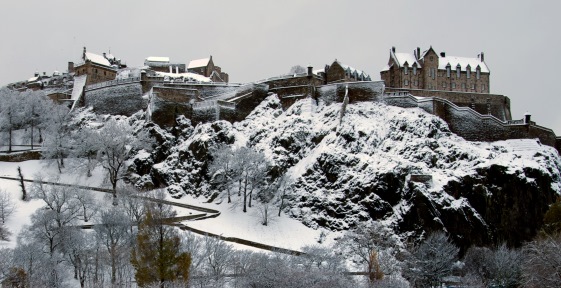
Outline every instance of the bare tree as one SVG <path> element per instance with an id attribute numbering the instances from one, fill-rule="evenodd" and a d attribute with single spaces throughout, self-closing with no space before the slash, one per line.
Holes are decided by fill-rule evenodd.
<path id="1" fill-rule="evenodd" d="M 419 245 L 413 249 L 411 257 L 408 262 L 408 268 L 407 273 L 412 284 L 429 287 L 440 286 L 443 277 L 450 275 L 454 264 L 457 260 L 459 249 L 449 241 L 448 237 L 442 232 L 436 232 L 431 234 Z"/>
<path id="2" fill-rule="evenodd" d="M 285 207 L 285 202 L 287 195 L 291 190 L 292 180 L 288 174 L 284 174 L 279 180 L 276 193 L 277 193 L 278 203 L 279 201 L 278 212 L 278 217 L 280 217 L 282 211 Z"/>
<path id="3" fill-rule="evenodd" d="M 306 73 L 306 68 L 300 65 L 294 65 L 296 66 L 292 66 L 289 72 L 290 75 Z"/>
<path id="4" fill-rule="evenodd" d="M 16 205 L 13 201 L 11 196 L 9 193 L 2 189 L 0 189 L 0 219 L 2 220 L 2 224 L 4 224 L 9 217 L 16 211 Z"/>
<path id="5" fill-rule="evenodd" d="M 19 92 L 14 91 L 4 88 L 0 90 L 0 131 L 7 134 L 8 153 L 12 153 L 13 137 L 13 132 L 21 125 L 23 112 L 22 98 Z"/>
<path id="6" fill-rule="evenodd" d="M 208 170 L 211 177 L 217 185 L 219 189 L 226 189 L 227 195 L 228 203 L 231 203 L 231 187 L 238 171 L 234 166 L 234 152 L 227 144 L 223 144 L 212 150 L 211 155 L 212 153 L 213 160 L 209 166 Z"/>
<path id="7" fill-rule="evenodd" d="M 69 144 L 70 142 L 70 128 L 68 124 L 69 117 L 69 109 L 63 105 L 50 104 L 50 112 L 45 122 L 45 138 L 42 144 L 42 156 L 46 159 L 56 162 L 59 173 L 62 173 L 62 169 L 64 166 L 64 160 L 68 155 L 70 148 Z"/>
<path id="8" fill-rule="evenodd" d="M 361 225 L 346 233 L 339 243 L 343 251 L 348 254 L 355 263 L 366 266 L 366 271 L 371 282 L 379 280 L 383 278 L 384 274 L 390 274 L 394 272 L 395 267 L 388 264 L 393 263 L 392 258 L 396 252 L 395 247 L 397 244 L 392 235 L 394 234 L 392 230 L 379 222 L 374 222 L 370 224 Z M 390 250 L 386 253 L 381 253 L 386 250 Z"/>
<path id="9" fill-rule="evenodd" d="M 111 269 L 111 284 L 115 285 L 118 281 L 117 277 L 118 265 L 128 265 L 130 243 L 132 238 L 129 229 L 130 221 L 126 214 L 119 208 L 113 207 L 101 212 L 100 219 L 100 225 L 95 226 L 96 236 L 106 250 L 109 256 L 109 261 Z"/>
<path id="10" fill-rule="evenodd" d="M 528 287 L 561 287 L 561 234 L 555 234 L 542 237 L 527 244 L 523 248 L 524 260 L 522 266 L 523 286 Z"/>
<path id="11" fill-rule="evenodd" d="M 150 149 L 152 142 L 146 131 L 142 130 L 135 134 L 133 127 L 129 125 L 127 121 L 118 121 L 112 118 L 105 123 L 103 128 L 91 134 L 94 140 L 87 143 L 95 143 L 95 149 L 97 152 L 97 162 L 107 171 L 109 180 L 112 186 L 114 200 L 113 204 L 117 205 L 116 196 L 116 191 L 117 183 L 123 176 L 126 166 L 126 160 L 130 158 L 135 150 L 144 149 Z"/>
<path id="12" fill-rule="evenodd" d="M 242 191 L 243 201 L 243 212 L 247 212 L 247 207 L 252 207 L 252 202 L 253 194 L 264 181 L 266 176 L 267 162 L 264 154 L 253 149 L 253 148 L 242 147 L 234 151 L 235 167 L 239 172 L 238 180 L 240 185 L 239 189 Z"/>
<path id="13" fill-rule="evenodd" d="M 470 281 L 476 279 L 488 287 L 519 287 L 521 278 L 521 267 L 522 255 L 518 250 L 512 249 L 508 249 L 504 243 L 495 249 L 484 248 L 480 247 L 473 247 L 468 250 L 464 259 L 466 272 Z"/>
<path id="14" fill-rule="evenodd" d="M 90 191 L 76 190 L 75 193 L 75 197 L 79 206 L 81 211 L 80 216 L 77 217 L 84 222 L 87 222 L 98 213 L 98 204 Z"/>

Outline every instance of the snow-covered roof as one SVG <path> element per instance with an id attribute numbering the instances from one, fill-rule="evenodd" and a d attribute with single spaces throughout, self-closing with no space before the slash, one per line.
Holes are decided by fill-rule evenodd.
<path id="1" fill-rule="evenodd" d="M 87 75 L 81 75 L 74 78 L 74 84 L 71 97 L 72 100 L 78 100 L 78 99 L 80 96 L 81 95 L 86 83 Z"/>
<path id="2" fill-rule="evenodd" d="M 450 64 L 452 70 L 455 70 L 459 63 L 462 71 L 466 71 L 469 64 L 472 72 L 476 72 L 476 68 L 479 64 L 482 73 L 489 73 L 489 70 L 485 62 L 482 61 L 478 58 L 472 58 L 452 56 L 448 56 L 444 57 L 440 56 L 439 59 L 439 65 L 438 69 L 445 70 L 447 65 Z"/>
<path id="3" fill-rule="evenodd" d="M 37 76 L 33 77 L 32 77 L 27 80 L 27 82 L 31 83 L 32 82 L 38 81 L 39 79 L 39 77 Z"/>
<path id="4" fill-rule="evenodd" d="M 194 81 L 203 82 L 212 82 L 210 78 L 205 76 L 194 73 L 187 72 L 183 73 L 175 73 L 159 72 L 155 72 L 155 75 L 159 77 L 163 77 L 178 78 L 182 77 L 187 79 L 190 78 L 196 80 Z"/>
<path id="5" fill-rule="evenodd" d="M 188 69 L 193 68 L 203 67 L 207 66 L 210 60 L 210 58 L 203 58 L 205 59 L 201 59 L 193 60 L 189 62 Z"/>
<path id="6" fill-rule="evenodd" d="M 410 53 L 394 53 L 392 50 L 391 54 L 398 67 L 404 67 L 405 63 L 407 63 L 409 67 L 412 67 L 414 63 L 416 63 L 418 68 L 422 68 L 420 64 L 416 59 L 414 55 Z"/>
<path id="7" fill-rule="evenodd" d="M 145 61 L 152 62 L 163 62 L 168 63 L 170 62 L 170 58 L 168 57 L 152 56 L 145 58 Z"/>
<path id="8" fill-rule="evenodd" d="M 104 56 L 96 54 L 89 52 L 85 52 L 85 60 L 88 60 L 94 63 L 101 65 L 108 66 L 110 67 L 111 65 L 110 63 Z"/>
<path id="9" fill-rule="evenodd" d="M 366 78 L 371 77 L 363 71 L 361 70 L 359 70 L 345 64 L 340 63 L 342 62 L 336 61 L 344 70 L 348 70 L 352 73 L 357 73 L 357 75 L 361 75 L 361 74 Z"/>

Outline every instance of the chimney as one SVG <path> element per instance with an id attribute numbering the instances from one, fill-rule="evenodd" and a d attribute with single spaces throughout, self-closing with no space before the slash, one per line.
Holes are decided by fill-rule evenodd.
<path id="1" fill-rule="evenodd" d="M 527 111 L 524 116 L 525 116 L 524 120 L 524 124 L 530 124 L 531 120 L 531 113 L 530 115 Z"/>
<path id="2" fill-rule="evenodd" d="M 480 57 L 481 62 L 484 62 L 484 54 L 485 53 L 481 52 Z"/>
<path id="3" fill-rule="evenodd" d="M 86 47 L 83 47 L 83 53 L 82 60 L 84 60 L 85 62 L 86 58 Z"/>
<path id="4" fill-rule="evenodd" d="M 440 53 L 441 58 L 442 57 L 446 57 L 446 53 L 444 51 Z"/>
<path id="5" fill-rule="evenodd" d="M 420 58 L 420 47 L 417 47 L 416 51 L 417 55 L 416 53 L 416 59 L 419 60 Z"/>
<path id="6" fill-rule="evenodd" d="M 46 72 L 43 72 L 43 76 L 46 76 L 47 75 Z"/>
<path id="7" fill-rule="evenodd" d="M 68 73 L 73 73 L 74 71 L 74 63 L 72 62 L 68 62 Z"/>
<path id="8" fill-rule="evenodd" d="M 308 65 L 307 70 L 307 76 L 308 78 L 312 78 L 313 71 L 313 67 L 310 65 Z"/>
<path id="9" fill-rule="evenodd" d="M 106 60 L 107 59 L 106 52 L 103 52 L 103 56 Z"/>
<path id="10" fill-rule="evenodd" d="M 34 74 L 35 77 L 38 77 L 40 75 L 38 71 L 37 70 Z"/>
<path id="11" fill-rule="evenodd" d="M 394 54 L 396 50 L 395 46 L 392 46 L 392 51 Z"/>

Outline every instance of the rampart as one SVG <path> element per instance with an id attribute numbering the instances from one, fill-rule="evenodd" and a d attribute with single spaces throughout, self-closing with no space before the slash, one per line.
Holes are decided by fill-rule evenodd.
<path id="1" fill-rule="evenodd" d="M 512 119 L 510 108 L 510 99 L 504 95 L 464 92 L 433 90 L 415 89 L 393 88 L 385 88 L 386 93 L 404 93 L 424 97 L 435 97 L 447 100 L 455 104 L 460 107 L 469 107 L 481 114 L 490 114 L 499 119 L 507 121 Z"/>
<path id="2" fill-rule="evenodd" d="M 469 141 L 495 141 L 511 139 L 532 138 L 538 138 L 542 144 L 554 147 L 560 152 L 561 138 L 556 136 L 552 130 L 538 125 L 528 119 L 504 121 L 492 115 L 484 115 L 468 107 L 461 107 L 446 99 L 418 97 L 402 92 L 400 93 L 390 93 L 385 95 L 383 100 L 386 104 L 405 108 L 418 107 L 426 111 L 443 119 L 448 125 L 451 131 Z"/>

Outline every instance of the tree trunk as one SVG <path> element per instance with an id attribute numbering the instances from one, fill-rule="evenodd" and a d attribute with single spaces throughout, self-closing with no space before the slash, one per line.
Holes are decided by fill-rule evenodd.
<path id="1" fill-rule="evenodd" d="M 244 198 L 243 203 L 243 211 L 244 213 L 247 212 L 246 204 L 247 202 L 247 179 L 246 177 L 244 185 L 244 189 L 243 198 Z"/>

